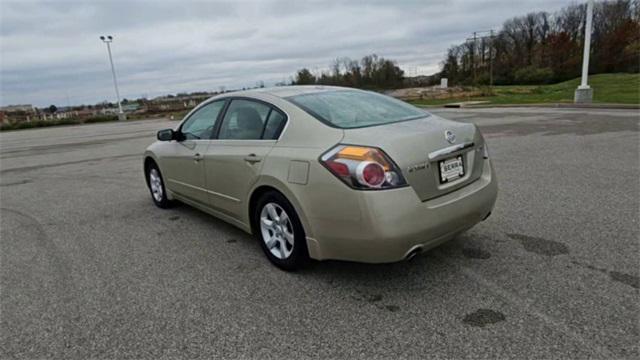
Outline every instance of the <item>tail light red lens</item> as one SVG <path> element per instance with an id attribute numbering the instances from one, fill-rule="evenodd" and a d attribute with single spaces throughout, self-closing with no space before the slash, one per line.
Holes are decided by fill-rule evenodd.
<path id="1" fill-rule="evenodd" d="M 385 179 L 385 172 L 383 167 L 379 163 L 366 161 L 360 163 L 356 169 L 356 177 L 359 182 L 364 185 L 374 188 L 378 188 L 384 183 Z"/>
<path id="2" fill-rule="evenodd" d="M 404 186 L 407 184 L 399 169 L 387 155 L 381 150 L 377 148 L 369 147 L 345 145 L 338 145 L 323 155 L 320 160 L 332 173 L 352 188 L 361 189 L 386 189 Z"/>
<path id="3" fill-rule="evenodd" d="M 328 162 L 327 165 L 333 173 L 334 173 L 339 176 L 349 176 L 350 173 L 348 168 L 345 164 L 338 162 Z"/>

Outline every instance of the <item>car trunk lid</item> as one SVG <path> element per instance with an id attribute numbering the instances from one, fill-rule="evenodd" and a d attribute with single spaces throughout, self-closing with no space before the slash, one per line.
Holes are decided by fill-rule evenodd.
<path id="1" fill-rule="evenodd" d="M 420 119 L 400 122 L 383 125 L 344 130 L 345 135 L 342 142 L 348 144 L 378 147 L 388 154 L 397 165 L 410 186 L 414 189 L 419 198 L 424 201 L 446 194 L 474 181 L 481 176 L 483 161 L 483 154 L 482 147 L 485 143 L 475 125 L 446 120 L 433 115 Z M 453 172 L 460 171 L 459 166 L 460 160 L 464 171 L 464 175 L 452 174 L 449 169 L 450 178 L 442 181 L 442 173 L 447 174 L 447 168 L 453 168 Z"/>

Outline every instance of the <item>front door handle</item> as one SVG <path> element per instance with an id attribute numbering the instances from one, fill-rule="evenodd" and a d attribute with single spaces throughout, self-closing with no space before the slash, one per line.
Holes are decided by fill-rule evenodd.
<path id="1" fill-rule="evenodd" d="M 203 159 L 203 156 L 201 154 L 197 153 L 193 156 L 195 162 L 198 162 Z"/>
<path id="2" fill-rule="evenodd" d="M 262 158 L 252 153 L 245 157 L 244 156 L 244 160 L 252 164 L 260 162 L 262 159 Z"/>

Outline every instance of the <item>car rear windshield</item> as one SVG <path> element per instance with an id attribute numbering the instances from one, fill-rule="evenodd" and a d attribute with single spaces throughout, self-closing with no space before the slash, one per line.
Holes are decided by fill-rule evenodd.
<path id="1" fill-rule="evenodd" d="M 362 91 L 339 90 L 337 91 L 325 91 L 288 97 L 287 99 L 307 112 L 330 126 L 347 129 L 380 125 L 426 117 L 430 115 L 427 112 L 418 108 L 398 100 L 372 92 Z"/>

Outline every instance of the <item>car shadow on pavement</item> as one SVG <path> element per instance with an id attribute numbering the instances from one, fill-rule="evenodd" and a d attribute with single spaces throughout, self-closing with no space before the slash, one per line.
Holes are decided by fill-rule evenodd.
<path id="1" fill-rule="evenodd" d="M 419 254 L 412 259 L 393 263 L 373 264 L 331 260 L 321 261 L 314 261 L 308 268 L 299 272 L 307 276 L 312 276 L 325 280 L 334 285 L 381 288 L 388 291 L 407 290 L 422 290 L 446 282 L 448 278 L 455 274 L 449 263 L 455 259 L 444 254 L 461 253 L 465 239 L 458 238 L 442 245 L 423 253 Z"/>
<path id="2" fill-rule="evenodd" d="M 416 291 L 444 285 L 454 277 L 462 276 L 450 265 L 464 257 L 473 257 L 482 258 L 487 256 L 482 250 L 473 248 L 467 249 L 465 244 L 471 242 L 473 235 L 464 234 L 459 237 L 426 252 L 419 254 L 410 260 L 393 263 L 373 264 L 333 260 L 313 261 L 304 269 L 294 272 L 282 274 L 308 280 L 322 282 L 334 288 L 341 287 L 363 289 L 367 288 L 382 289 L 386 291 Z M 184 204 L 180 204 L 171 210 L 167 218 L 170 222 L 176 222 L 184 219 L 204 225 L 212 230 L 212 235 L 208 239 L 212 244 L 236 247 L 238 253 L 242 254 L 243 262 L 252 262 L 258 272 L 271 269 L 276 270 L 263 254 L 258 242 L 253 236 L 225 222 Z"/>

